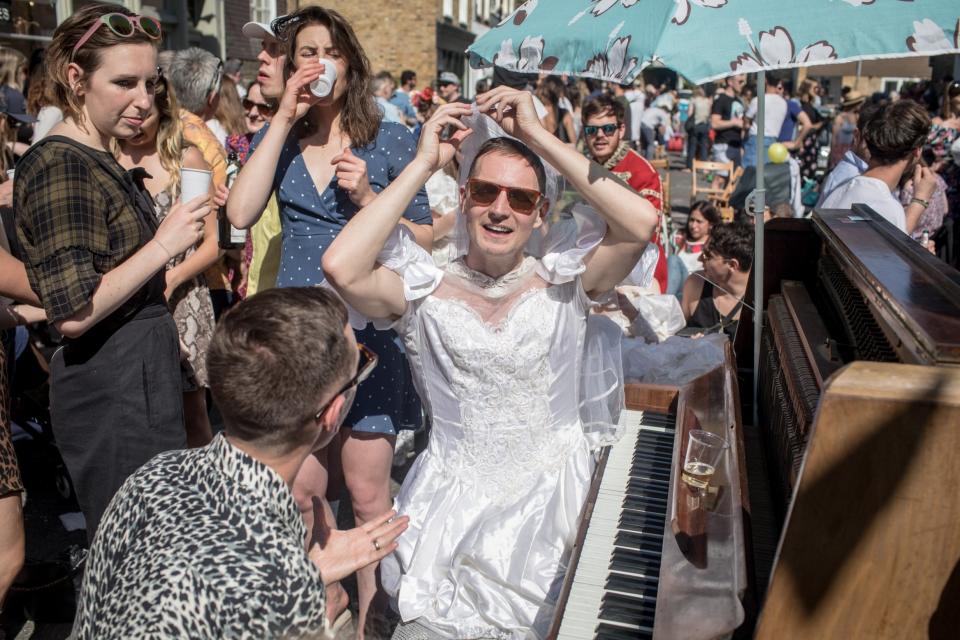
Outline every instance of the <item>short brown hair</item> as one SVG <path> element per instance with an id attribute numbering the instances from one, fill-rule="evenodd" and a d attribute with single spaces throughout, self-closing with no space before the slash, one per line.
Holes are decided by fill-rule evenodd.
<path id="1" fill-rule="evenodd" d="M 304 426 L 312 420 L 328 395 L 352 375 L 350 346 L 344 332 L 347 322 L 346 308 L 334 292 L 322 287 L 269 289 L 248 298 L 226 313 L 218 323 L 207 354 L 207 366 L 211 392 L 224 420 L 226 434 L 269 449 L 287 452 L 305 443 Z"/>
<path id="2" fill-rule="evenodd" d="M 117 45 L 147 43 L 156 48 L 156 42 L 140 29 L 136 27 L 131 34 L 125 37 L 117 35 L 105 25 L 97 29 L 74 55 L 74 48 L 87 31 L 101 16 L 111 13 L 119 13 L 129 16 L 137 15 L 121 5 L 100 3 L 86 6 L 74 13 L 56 28 L 47 51 L 45 63 L 52 85 L 51 95 L 55 105 L 61 109 L 65 115 L 79 122 L 82 117 L 82 103 L 67 80 L 68 65 L 72 62 L 78 65 L 88 78 L 102 65 L 101 51 Z"/>
<path id="3" fill-rule="evenodd" d="M 521 142 L 509 137 L 497 137 L 486 140 L 479 148 L 469 169 L 468 178 L 473 178 L 479 161 L 483 156 L 493 152 L 497 152 L 507 156 L 520 157 L 526 160 L 534 170 L 537 177 L 540 194 L 546 194 L 546 176 L 544 166 L 540 158 Z"/>
<path id="4" fill-rule="evenodd" d="M 306 6 L 294 13 L 275 20 L 272 26 L 280 39 L 286 42 L 288 48 L 285 70 L 288 78 L 295 70 L 296 38 L 304 27 L 316 24 L 323 25 L 328 29 L 332 43 L 347 62 L 348 69 L 345 102 L 341 111 L 341 125 L 354 147 L 362 147 L 372 144 L 375 140 L 382 117 L 370 89 L 372 74 L 369 60 L 349 21 L 337 11 L 318 6 Z M 303 133 L 309 135 L 310 118 L 301 118 Z"/>
<path id="5" fill-rule="evenodd" d="M 588 101 L 583 105 L 581 113 L 583 124 L 590 118 L 610 112 L 615 116 L 618 125 L 623 124 L 625 117 L 624 105 L 619 101 L 610 96 L 605 95 L 601 95 Z"/>
<path id="6" fill-rule="evenodd" d="M 905 99 L 888 105 L 863 125 L 861 134 L 871 156 L 871 163 L 875 162 L 881 165 L 890 165 L 902 160 L 915 150 L 922 147 L 929 133 L 931 120 L 925 108 L 916 102 Z"/>

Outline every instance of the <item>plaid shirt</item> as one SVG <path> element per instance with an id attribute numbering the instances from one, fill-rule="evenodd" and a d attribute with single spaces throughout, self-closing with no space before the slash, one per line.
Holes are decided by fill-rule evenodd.
<path id="1" fill-rule="evenodd" d="M 142 238 L 143 227 L 125 186 L 105 168 L 68 143 L 51 140 L 31 149 L 18 164 L 13 197 L 18 235 L 30 285 L 40 298 L 51 322 L 69 318 L 88 304 L 102 276 L 123 262 L 150 238 Z M 110 154 L 90 149 L 90 153 L 102 155 L 107 162 L 114 164 L 121 175 L 126 173 Z"/>

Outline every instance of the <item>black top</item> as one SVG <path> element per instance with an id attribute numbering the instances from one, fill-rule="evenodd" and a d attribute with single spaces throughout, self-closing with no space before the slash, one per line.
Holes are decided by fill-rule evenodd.
<path id="1" fill-rule="evenodd" d="M 801 107 L 804 113 L 806 113 L 813 124 L 815 125 L 822 121 L 823 117 L 813 104 L 809 102 L 802 102 Z"/>
<path id="2" fill-rule="evenodd" d="M 714 98 L 711 114 L 716 114 L 720 116 L 722 120 L 729 120 L 742 117 L 744 112 L 743 103 L 737 98 L 731 97 L 722 92 L 717 92 Z M 716 131 L 715 143 L 720 144 L 727 144 L 731 146 L 738 147 L 742 146 L 742 132 L 740 128 L 733 127 Z"/>
<path id="3" fill-rule="evenodd" d="M 735 336 L 738 323 L 734 318 L 742 305 L 742 300 L 725 316 L 721 316 L 717 308 L 713 297 L 714 285 L 704 279 L 701 295 L 696 307 L 687 324 L 688 328 L 702 328 L 704 333 L 711 333 L 721 331 L 725 332 L 732 341 Z"/>
<path id="4" fill-rule="evenodd" d="M 569 137 L 563 124 L 564 117 L 568 112 L 564 109 L 557 107 L 557 120 L 555 134 L 560 140 L 567 143 L 572 142 Z"/>

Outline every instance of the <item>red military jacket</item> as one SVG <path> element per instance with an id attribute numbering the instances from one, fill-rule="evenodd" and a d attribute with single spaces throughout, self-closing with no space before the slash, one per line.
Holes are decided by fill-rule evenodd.
<path id="1" fill-rule="evenodd" d="M 663 208 L 663 195 L 661 182 L 658 171 L 644 158 L 624 142 L 610 158 L 605 162 L 603 166 L 619 177 L 626 181 L 630 186 L 653 205 L 662 216 Z M 653 239 L 659 250 L 659 255 L 654 276 L 660 286 L 661 293 L 666 293 L 668 272 L 665 251 L 660 237 L 659 224 Z"/>

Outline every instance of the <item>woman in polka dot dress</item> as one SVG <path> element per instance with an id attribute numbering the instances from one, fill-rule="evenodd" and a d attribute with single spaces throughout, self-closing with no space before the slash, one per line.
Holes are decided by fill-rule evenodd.
<path id="1" fill-rule="evenodd" d="M 254 139 L 249 156 L 229 195 L 228 216 L 235 226 L 248 227 L 255 223 L 271 194 L 276 191 L 282 223 L 282 258 L 276 286 L 308 286 L 322 283 L 321 257 L 345 224 L 393 180 L 415 155 L 416 141 L 404 126 L 383 121 L 368 87 L 371 76 L 369 62 L 349 23 L 335 11 L 310 6 L 274 23 L 274 29 L 288 43 L 287 84 L 276 115 Z M 345 421 L 339 459 L 331 446 L 321 464 L 305 465 L 293 488 L 309 521 L 312 495 L 323 495 L 341 468 L 358 524 L 390 508 L 389 475 L 396 430 L 415 427 L 420 422 L 420 408 L 398 338 L 393 331 L 378 331 L 370 327 L 357 332 L 357 339 L 379 355 L 379 363 L 372 376 L 359 386 L 354 404 Z M 422 189 L 404 213 L 403 222 L 428 251 L 432 240 L 431 217 L 426 192 Z M 324 69 L 320 57 L 335 64 L 338 76 L 332 93 L 324 98 L 316 98 L 308 88 Z M 376 591 L 376 566 L 358 573 L 361 626 Z"/>

